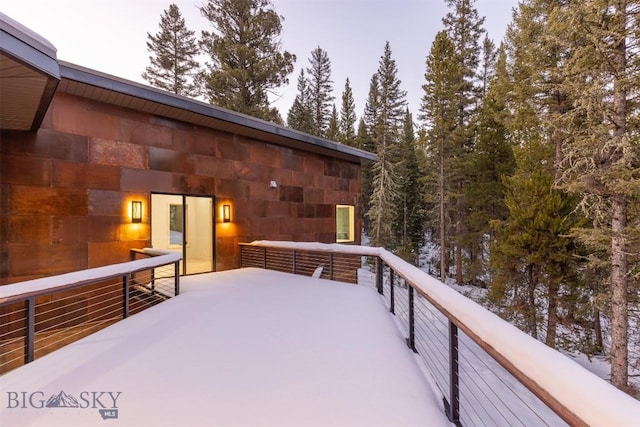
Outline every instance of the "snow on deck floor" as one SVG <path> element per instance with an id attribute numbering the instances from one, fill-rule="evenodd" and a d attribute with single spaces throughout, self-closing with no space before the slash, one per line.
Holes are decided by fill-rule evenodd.
<path id="1" fill-rule="evenodd" d="M 375 289 L 258 269 L 243 269 L 182 278 L 181 295 L 0 377 L 0 426 L 36 425 L 162 426 L 448 426 L 441 402 L 422 373 Z M 76 399 L 79 407 L 42 407 L 51 396 L 61 392 Z M 62 396 L 67 403 L 73 405 L 73 400 Z"/>

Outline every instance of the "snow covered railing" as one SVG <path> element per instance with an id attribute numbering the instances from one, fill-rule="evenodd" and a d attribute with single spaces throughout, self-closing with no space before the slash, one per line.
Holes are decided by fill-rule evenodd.
<path id="1" fill-rule="evenodd" d="M 357 269 L 368 268 L 374 269 L 375 285 L 406 337 L 408 346 L 443 396 L 444 410 L 451 421 L 457 425 L 557 425 L 590 426 L 631 425 L 640 413 L 640 402 L 612 386 L 564 355 L 548 347 L 416 267 L 384 249 L 351 245 L 265 241 L 257 241 L 249 244 L 241 244 L 241 266 L 266 268 L 310 276 L 322 263 L 324 279 L 334 276 L 355 277 Z M 345 257 L 350 261 L 336 264 L 335 260 Z"/>
<path id="2" fill-rule="evenodd" d="M 8 285 L 0 286 L 0 374 L 61 347 L 168 298 L 179 294 L 179 264 L 182 256 L 176 253 L 150 254 L 149 258 L 42 278 Z"/>

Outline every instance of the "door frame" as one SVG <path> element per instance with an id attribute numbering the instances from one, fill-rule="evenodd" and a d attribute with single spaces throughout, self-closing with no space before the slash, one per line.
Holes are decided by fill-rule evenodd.
<path id="1" fill-rule="evenodd" d="M 150 206 L 149 212 L 150 242 L 152 246 L 153 224 L 152 218 L 153 214 L 153 195 L 166 196 L 176 196 L 181 197 L 183 210 L 182 221 L 183 238 L 182 239 L 182 267 L 180 273 L 181 277 L 187 275 L 187 245 L 184 244 L 187 237 L 187 209 L 186 200 L 188 197 L 201 198 L 206 198 L 211 199 L 212 207 L 211 226 L 211 250 L 212 268 L 211 272 L 217 271 L 216 252 L 216 224 L 217 218 L 216 199 L 216 195 L 208 195 L 184 193 L 150 192 L 149 206 Z M 201 273 L 190 273 L 193 274 L 203 274 Z"/>

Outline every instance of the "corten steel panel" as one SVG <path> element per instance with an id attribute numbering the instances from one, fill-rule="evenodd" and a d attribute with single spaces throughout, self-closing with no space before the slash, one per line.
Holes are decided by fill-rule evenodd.
<path id="1" fill-rule="evenodd" d="M 6 216 L 8 229 L 8 243 L 38 244 L 47 245 L 50 241 L 51 220 L 49 216 L 33 216 Z"/>
<path id="2" fill-rule="evenodd" d="M 324 190 L 320 189 L 312 188 L 304 188 L 304 198 L 305 202 L 310 203 L 322 203 L 324 200 Z"/>
<path id="3" fill-rule="evenodd" d="M 194 136 L 193 153 L 207 156 L 216 157 L 218 152 L 218 145 L 222 140 L 222 143 L 232 143 L 233 139 L 232 135 L 222 132 L 199 130 L 199 129 L 195 131 Z"/>
<path id="4" fill-rule="evenodd" d="M 303 188 L 296 186 L 279 186 L 279 200 L 287 202 L 304 202 L 303 193 Z"/>
<path id="5" fill-rule="evenodd" d="M 65 187 L 110 190 L 116 191 L 120 189 L 120 168 L 115 166 L 93 165 L 82 163 L 74 163 L 57 160 L 53 162 L 53 186 L 58 187 Z"/>
<path id="6" fill-rule="evenodd" d="M 4 131 L 0 132 L 0 152 L 4 154 L 8 154 L 38 157 L 73 161 L 80 162 L 86 162 L 87 158 L 87 137 L 79 135 L 62 134 L 46 129 L 40 129 L 37 134 L 24 132 L 10 131 Z"/>
<path id="7" fill-rule="evenodd" d="M 137 248 L 142 248 L 147 246 L 148 242 L 147 240 L 139 240 L 137 241 L 131 241 L 121 242 L 117 241 L 107 242 L 92 242 L 88 243 L 88 268 L 103 266 L 123 262 L 129 255 L 130 249 Z"/>
<path id="8" fill-rule="evenodd" d="M 119 117 L 101 109 L 99 104 L 64 95 L 57 94 L 51 106 L 52 122 L 54 129 L 66 133 L 84 135 L 111 140 L 121 140 Z"/>
<path id="9" fill-rule="evenodd" d="M 242 180 L 225 179 L 221 179 L 216 181 L 216 190 L 215 195 L 222 197 L 233 197 L 239 199 L 250 199 L 250 189 L 249 182 Z"/>
<path id="10" fill-rule="evenodd" d="M 165 148 L 170 149 L 173 145 L 173 138 L 171 129 L 155 125 L 151 125 L 145 122 L 128 122 L 129 141 L 132 143 L 160 148 Z"/>
<path id="11" fill-rule="evenodd" d="M 16 215 L 70 215 L 74 216 L 79 215 L 83 216 L 87 214 L 87 191 L 82 189 L 56 188 L 29 186 L 13 186 L 11 190 L 11 214 Z"/>
<path id="12" fill-rule="evenodd" d="M 123 168 L 121 171 L 121 191 L 128 191 L 153 192 L 174 192 L 173 183 L 173 174 L 169 172 L 145 170 L 129 169 Z"/>
<path id="13" fill-rule="evenodd" d="M 173 191 L 178 193 L 194 195 L 202 195 L 209 196 L 215 194 L 216 182 L 215 178 L 184 174 L 173 174 Z"/>
<path id="14" fill-rule="evenodd" d="M 233 162 L 224 159 L 202 155 L 194 155 L 195 174 L 203 176 L 214 177 L 220 179 L 234 179 L 235 175 L 233 166 Z"/>
<path id="15" fill-rule="evenodd" d="M 253 141 L 250 151 L 250 158 L 248 159 L 251 163 L 268 166 L 275 168 L 279 168 L 282 167 L 281 162 L 281 149 L 277 149 L 274 147 L 265 146 L 264 144 L 261 144 L 257 141 Z"/>
<path id="16" fill-rule="evenodd" d="M 282 167 L 290 170 L 297 171 L 304 171 L 304 156 L 296 153 L 290 149 L 283 149 L 281 156 Z"/>
<path id="17" fill-rule="evenodd" d="M 147 147 L 134 144 L 111 140 L 107 140 L 99 138 L 90 138 L 89 143 L 89 159 L 90 163 L 138 169 L 147 169 Z"/>
<path id="18" fill-rule="evenodd" d="M 248 161 L 250 154 L 250 145 L 242 140 L 238 138 L 231 139 L 233 140 L 218 141 L 217 148 L 218 149 L 217 156 L 220 157 L 231 160 Z"/>
<path id="19" fill-rule="evenodd" d="M 171 149 L 181 152 L 190 153 L 195 153 L 196 149 L 196 136 L 192 128 L 184 129 L 178 126 L 173 130 L 172 139 L 172 145 Z M 164 122 L 169 122 L 168 120 L 164 120 Z"/>
<path id="20" fill-rule="evenodd" d="M 88 268 L 87 263 L 87 249 L 86 244 L 60 244 L 56 245 L 44 244 L 9 244 L 8 250 L 11 275 L 14 281 L 26 280 L 26 277 L 30 277 L 50 275 L 80 270 Z"/>
<path id="21" fill-rule="evenodd" d="M 91 216 L 88 220 L 88 242 L 111 242 L 119 240 L 119 227 L 122 221 L 120 217 L 102 216 Z"/>
<path id="22" fill-rule="evenodd" d="M 89 217 L 73 216 L 71 217 L 66 216 L 62 217 L 51 217 L 51 244 L 83 244 L 89 240 Z"/>
<path id="23" fill-rule="evenodd" d="M 183 173 L 189 174 L 193 174 L 195 169 L 194 166 L 193 155 L 173 150 L 159 148 L 153 147 L 149 147 L 149 169 Z"/>
<path id="24" fill-rule="evenodd" d="M 0 182 L 10 184 L 40 186 L 50 186 L 52 181 L 52 161 L 48 159 L 34 157 L 18 156 L 3 154 L 0 158 Z"/>
<path id="25" fill-rule="evenodd" d="M 123 214 L 123 205 L 125 202 L 126 195 L 118 191 L 110 191 L 104 190 L 92 189 L 88 191 L 89 209 L 89 216 L 112 216 L 121 217 Z"/>

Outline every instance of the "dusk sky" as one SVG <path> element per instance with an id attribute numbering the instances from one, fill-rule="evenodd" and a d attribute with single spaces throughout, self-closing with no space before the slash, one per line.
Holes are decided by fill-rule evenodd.
<path id="1" fill-rule="evenodd" d="M 273 0 L 275 10 L 284 17 L 282 43 L 285 49 L 297 55 L 295 71 L 289 76 L 290 86 L 280 90 L 280 98 L 276 103 L 284 120 L 296 94 L 296 82 L 300 69 L 307 66 L 311 51 L 319 46 L 327 52 L 331 61 L 336 107 L 340 109 L 340 101 L 346 78 L 350 77 L 358 118 L 362 115 L 371 77 L 376 70 L 386 41 L 389 41 L 403 88 L 408 94 L 408 106 L 416 119 L 424 81 L 425 61 L 436 33 L 443 28 L 441 19 L 448 11 L 444 0 Z M 58 50 L 58 59 L 145 84 L 141 74 L 149 62 L 146 47 L 147 33 L 156 34 L 159 30 L 160 17 L 173 1 L 167 0 L 0 0 L 0 11 L 49 40 Z M 485 26 L 491 39 L 499 46 L 518 0 L 477 0 L 475 4 L 480 15 L 486 17 Z M 210 28 L 208 22 L 201 16 L 197 6 L 203 4 L 205 0 L 174 0 L 180 9 L 188 27 L 199 35 L 201 30 Z"/>

